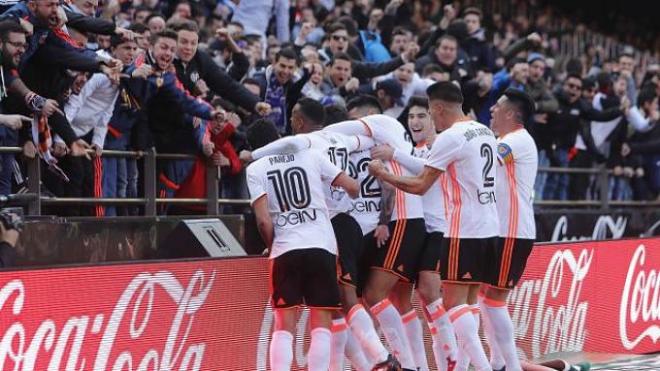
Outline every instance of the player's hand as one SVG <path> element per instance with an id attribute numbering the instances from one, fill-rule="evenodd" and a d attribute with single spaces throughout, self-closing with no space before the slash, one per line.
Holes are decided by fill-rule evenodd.
<path id="1" fill-rule="evenodd" d="M 384 161 L 389 161 L 393 159 L 394 151 L 392 147 L 387 144 L 383 144 L 372 147 L 371 152 L 371 158 L 374 159 Z"/>
<path id="2" fill-rule="evenodd" d="M 37 149 L 34 143 L 30 140 L 28 140 L 23 146 L 23 155 L 27 158 L 32 159 L 36 157 L 37 153 Z"/>
<path id="3" fill-rule="evenodd" d="M 258 102 L 255 106 L 255 111 L 261 116 L 267 116 L 271 113 L 272 109 L 271 105 L 269 103 L 263 102 Z"/>
<path id="4" fill-rule="evenodd" d="M 408 45 L 406 51 L 402 54 L 402 58 L 406 63 L 415 61 L 416 57 L 420 50 L 420 46 L 415 43 Z"/>
<path id="5" fill-rule="evenodd" d="M 115 30 L 115 34 L 121 36 L 123 40 L 128 41 L 132 41 L 135 39 L 135 35 L 136 36 L 134 32 L 121 27 L 117 27 Z"/>
<path id="6" fill-rule="evenodd" d="M 242 150 L 239 154 L 239 158 L 241 162 L 246 163 L 252 162 L 253 161 L 253 157 L 252 156 L 251 151 L 246 150 Z"/>
<path id="7" fill-rule="evenodd" d="M 390 235 L 389 233 L 389 229 L 387 225 L 381 224 L 382 225 L 378 225 L 374 231 L 374 237 L 376 240 L 376 244 L 378 248 L 379 248 L 385 245 L 388 240 Z"/>
<path id="8" fill-rule="evenodd" d="M 54 142 L 51 151 L 53 155 L 54 156 L 60 158 L 60 157 L 64 157 L 67 153 L 68 149 L 65 143 L 61 142 Z"/>
<path id="9" fill-rule="evenodd" d="M 93 157 L 101 157 L 102 155 L 102 151 L 103 151 L 102 147 L 96 144 L 92 144 L 91 147 L 94 151 Z"/>
<path id="10" fill-rule="evenodd" d="M 356 91 L 359 87 L 359 81 L 357 78 L 353 77 L 344 85 L 346 91 L 351 92 Z"/>
<path id="11" fill-rule="evenodd" d="M 202 150 L 205 156 L 207 157 L 211 157 L 213 154 L 215 148 L 215 144 L 213 142 L 207 141 L 208 142 L 204 142 L 202 146 Z"/>
<path id="12" fill-rule="evenodd" d="M 17 114 L 12 114 L 10 115 L 0 115 L 0 123 L 14 130 L 20 129 L 23 125 L 23 123 L 29 123 L 33 120 L 29 117 Z"/>
<path id="13" fill-rule="evenodd" d="M 41 113 L 48 117 L 55 113 L 60 113 L 58 114 L 64 115 L 64 113 L 59 109 L 59 105 L 58 102 L 52 99 L 47 99 L 45 102 L 41 111 Z"/>
<path id="14" fill-rule="evenodd" d="M 71 155 L 75 157 L 79 157 L 83 156 L 89 160 L 91 160 L 90 156 L 87 152 L 87 150 L 91 149 L 91 146 L 86 142 L 82 139 L 78 139 L 71 144 Z"/>
<path id="15" fill-rule="evenodd" d="M 379 178 L 386 172 L 384 163 L 380 160 L 373 160 L 371 161 L 370 161 L 368 166 L 369 174 L 377 178 Z"/>
<path id="16" fill-rule="evenodd" d="M 146 64 L 142 64 L 141 66 L 137 68 L 131 73 L 131 77 L 134 78 L 138 78 L 145 79 L 150 76 L 153 72 L 153 69 L 151 65 Z"/>

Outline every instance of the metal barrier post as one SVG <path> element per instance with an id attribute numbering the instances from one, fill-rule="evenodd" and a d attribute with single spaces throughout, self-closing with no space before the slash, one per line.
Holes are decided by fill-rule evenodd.
<path id="1" fill-rule="evenodd" d="M 34 158 L 29 160 L 27 164 L 28 176 L 28 192 L 36 196 L 28 202 L 28 215 L 41 215 L 41 187 L 40 158 L 38 155 Z"/>
<path id="2" fill-rule="evenodd" d="M 208 166 L 207 169 L 206 185 L 207 193 L 207 200 L 206 211 L 207 215 L 212 215 L 214 216 L 219 214 L 219 207 L 218 203 L 219 193 L 219 188 L 220 172 L 218 166 Z"/>
<path id="3" fill-rule="evenodd" d="M 157 205 L 156 200 L 157 192 L 156 153 L 154 148 L 145 151 L 144 162 L 144 197 L 146 198 L 145 207 L 145 216 L 157 216 Z"/>
<path id="4" fill-rule="evenodd" d="M 604 164 L 600 169 L 601 170 L 598 174 L 598 183 L 600 198 L 601 209 L 608 209 L 609 205 L 609 185 L 608 172 Z"/>

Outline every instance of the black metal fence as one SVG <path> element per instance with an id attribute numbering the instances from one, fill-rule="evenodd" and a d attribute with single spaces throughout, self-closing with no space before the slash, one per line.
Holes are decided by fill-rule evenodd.
<path id="1" fill-rule="evenodd" d="M 26 159 L 27 167 L 27 192 L 8 196 L 6 201 L 11 204 L 18 204 L 26 206 L 28 215 L 39 216 L 43 206 L 90 205 L 122 205 L 143 206 L 144 216 L 157 216 L 158 205 L 166 204 L 206 205 L 206 215 L 219 215 L 220 205 L 249 205 L 249 199 L 225 199 L 219 197 L 219 185 L 220 175 L 217 167 L 213 166 L 208 168 L 206 181 L 207 191 L 207 198 L 157 198 L 157 160 L 187 160 L 196 159 L 194 155 L 172 154 L 158 154 L 153 150 L 144 152 L 104 150 L 103 157 L 109 157 L 142 158 L 143 198 L 78 198 L 52 197 L 41 194 L 41 171 L 42 161 L 37 157 L 33 159 Z M 534 206 L 543 207 L 576 207 L 608 209 L 612 207 L 660 207 L 660 201 L 617 201 L 609 200 L 609 177 L 612 172 L 604 167 L 579 169 L 575 168 L 566 168 L 548 167 L 539 169 L 540 172 L 575 174 L 587 174 L 591 176 L 595 176 L 600 198 L 596 200 L 573 200 L 569 201 L 551 200 L 536 201 Z M 18 147 L 0 147 L 0 153 L 10 153 L 17 154 L 23 151 Z"/>

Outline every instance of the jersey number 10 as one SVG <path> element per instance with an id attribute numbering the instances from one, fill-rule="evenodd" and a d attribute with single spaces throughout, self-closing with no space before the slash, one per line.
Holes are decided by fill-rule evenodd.
<path id="1" fill-rule="evenodd" d="M 267 178 L 271 181 L 278 204 L 281 212 L 286 212 L 291 210 L 291 208 L 299 209 L 303 209 L 309 206 L 311 202 L 311 194 L 308 179 L 305 170 L 300 167 L 293 167 L 286 170 L 282 173 L 281 170 L 273 170 L 267 172 Z"/>

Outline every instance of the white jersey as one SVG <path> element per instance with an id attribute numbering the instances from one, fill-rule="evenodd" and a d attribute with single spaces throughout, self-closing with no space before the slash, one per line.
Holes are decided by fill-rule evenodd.
<path id="1" fill-rule="evenodd" d="M 287 137 L 280 139 L 265 146 L 253 152 L 253 158 L 258 159 L 264 156 L 288 153 L 295 153 L 306 149 L 310 149 L 321 152 L 325 156 L 335 165 L 343 171 L 348 171 L 349 154 L 363 147 L 369 147 L 373 145 L 373 141 L 369 138 L 352 135 L 345 135 L 340 133 L 328 131 L 317 131 L 310 133 Z M 345 191 L 341 188 L 332 186 L 328 184 L 325 189 L 326 201 L 331 218 L 342 212 L 347 212 L 350 208 L 350 201 Z"/>
<path id="2" fill-rule="evenodd" d="M 304 150 L 296 153 L 268 156 L 254 162 L 246 168 L 247 181 L 252 203 L 261 197 L 268 197 L 268 207 L 274 226 L 274 240 L 270 255 L 271 259 L 296 249 L 321 248 L 333 254 L 337 254 L 336 242 L 325 200 L 325 189 L 342 171 L 334 165 L 318 151 Z"/>
<path id="3" fill-rule="evenodd" d="M 379 181 L 368 173 L 368 165 L 371 160 L 369 149 L 355 152 L 350 155 L 349 174 L 352 178 L 356 179 L 360 186 L 359 196 L 357 198 L 350 200 L 351 206 L 348 213 L 357 221 L 361 228 L 364 236 L 372 231 L 378 226 L 381 207 L 381 189 Z"/>
<path id="4" fill-rule="evenodd" d="M 444 193 L 448 195 L 449 203 L 445 205 L 447 211 L 448 237 L 457 238 L 487 238 L 499 236 L 498 214 L 495 202 L 496 166 L 495 160 L 497 145 L 493 132 L 487 127 L 475 121 L 465 121 L 456 123 L 436 137 L 429 154 L 428 166 L 439 170 L 446 171 L 448 179 L 442 183 Z"/>
<path id="5" fill-rule="evenodd" d="M 326 129 L 335 131 L 351 135 L 362 135 L 372 138 L 378 144 L 387 144 L 398 150 L 412 155 L 413 146 L 411 137 L 400 122 L 393 118 L 385 115 L 380 114 L 378 115 L 369 115 L 357 120 L 347 121 L 328 126 Z M 391 220 L 422 218 L 423 216 L 422 200 L 420 196 L 404 192 L 398 189 L 395 194 L 394 209 Z M 411 176 L 415 175 L 396 161 L 390 161 L 385 164 L 391 172 L 400 176 Z"/>
<path id="6" fill-rule="evenodd" d="M 444 171 L 436 181 L 422 197 L 424 217 L 427 232 L 438 232 L 447 233 L 447 218 L 445 205 L 448 201 L 448 195 L 443 190 L 443 184 L 447 185 L 447 177 Z M 427 160 L 430 152 L 430 150 L 426 143 L 421 143 L 416 146 L 413 151 L 413 156 Z"/>
<path id="7" fill-rule="evenodd" d="M 534 184 L 537 173 L 538 161 L 537 147 L 531 135 L 523 128 L 498 138 L 498 148 L 497 152 L 498 158 L 496 191 L 497 207 L 500 223 L 499 236 L 504 237 L 531 239 L 536 239 L 535 223 L 533 205 L 533 196 Z"/>

